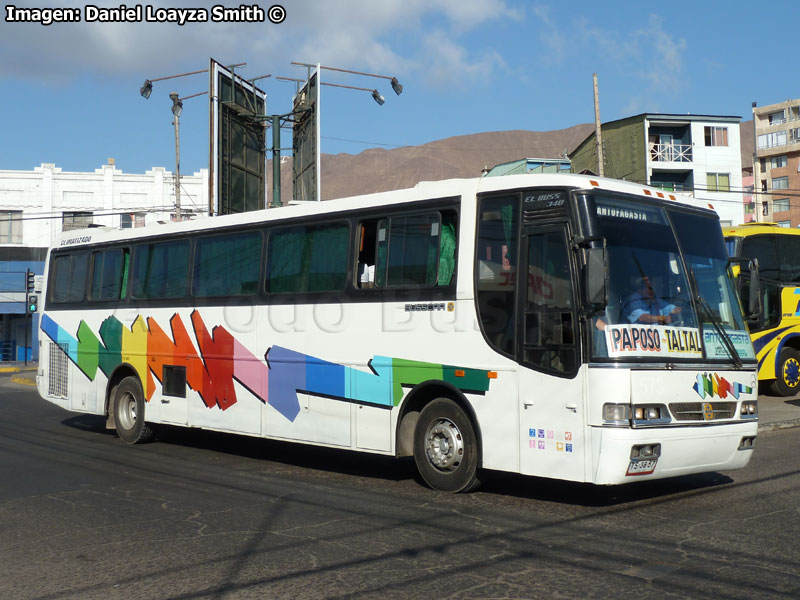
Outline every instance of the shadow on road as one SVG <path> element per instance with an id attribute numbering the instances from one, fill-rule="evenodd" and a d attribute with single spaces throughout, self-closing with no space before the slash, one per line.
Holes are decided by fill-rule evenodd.
<path id="1" fill-rule="evenodd" d="M 397 458 L 351 451 L 188 428 L 157 426 L 157 440 L 169 446 L 221 453 L 240 458 L 335 474 L 346 475 L 397 482 L 413 480 L 425 487 L 418 475 L 412 457 Z M 590 507 L 612 506 L 684 493 L 710 489 L 732 483 L 731 477 L 718 473 L 707 473 L 659 480 L 639 481 L 617 486 L 600 486 L 499 472 L 487 471 L 483 475 L 484 482 L 478 493 Z M 79 415 L 62 421 L 63 425 L 84 431 L 115 437 L 115 431 L 105 429 L 105 417 L 93 415 Z"/>

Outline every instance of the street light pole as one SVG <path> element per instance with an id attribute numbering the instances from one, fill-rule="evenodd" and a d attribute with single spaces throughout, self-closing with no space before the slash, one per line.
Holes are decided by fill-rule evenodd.
<path id="1" fill-rule="evenodd" d="M 182 102 L 176 91 L 169 95 L 173 103 L 172 111 L 174 116 L 175 141 L 176 161 L 175 186 L 175 220 L 179 222 L 182 220 L 180 194 L 180 156 L 179 133 L 179 118 L 182 108 Z"/>
<path id="2" fill-rule="evenodd" d="M 281 167 L 280 160 L 280 121 L 281 115 L 271 115 L 272 135 L 272 155 L 273 177 L 272 207 L 278 207 L 282 205 L 281 196 L 281 175 L 280 171 Z"/>

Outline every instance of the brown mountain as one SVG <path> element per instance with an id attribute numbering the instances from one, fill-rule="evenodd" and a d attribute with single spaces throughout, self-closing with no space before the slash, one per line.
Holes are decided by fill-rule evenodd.
<path id="1" fill-rule="evenodd" d="M 523 158 L 554 158 L 570 152 L 593 131 L 593 124 L 584 123 L 566 129 L 543 132 L 519 130 L 482 133 L 452 137 L 422 145 L 385 149 L 380 148 L 370 149 L 355 155 L 347 154 L 322 154 L 322 199 L 330 199 L 412 187 L 421 181 L 430 181 L 454 178 L 479 177 L 483 168 Z M 754 145 L 752 121 L 739 124 L 743 167 L 751 166 Z M 281 167 L 282 199 L 290 198 L 292 191 L 291 160 L 285 160 Z M 271 200 L 271 181 L 267 192 Z M 271 176 L 272 168 L 270 162 L 267 171 Z"/>

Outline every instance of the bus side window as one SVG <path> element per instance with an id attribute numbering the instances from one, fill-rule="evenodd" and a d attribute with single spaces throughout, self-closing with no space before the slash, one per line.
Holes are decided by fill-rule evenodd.
<path id="1" fill-rule="evenodd" d="M 376 286 L 398 287 L 419 285 L 426 286 L 436 285 L 438 273 L 441 230 L 441 219 L 439 213 L 424 213 L 426 214 L 406 215 L 381 220 L 378 225 L 378 263 L 376 269 Z"/>
<path id="2" fill-rule="evenodd" d="M 190 244 L 188 240 L 171 241 L 145 244 L 137 247 L 134 252 L 133 277 L 133 297 L 145 299 L 154 298 L 177 298 L 184 297 L 187 290 Z"/>
<path id="3" fill-rule="evenodd" d="M 73 254 L 56 257 L 53 264 L 51 281 L 52 289 L 50 296 L 51 301 L 57 303 L 80 302 L 84 300 L 89 266 L 89 254 Z"/>
<path id="4" fill-rule="evenodd" d="M 267 280 L 266 285 L 268 293 L 303 293 L 336 291 L 343 290 L 347 282 L 347 272 L 349 245 L 351 238 L 349 225 L 344 223 L 296 226 L 273 231 L 269 236 L 267 258 Z"/>
<path id="5" fill-rule="evenodd" d="M 475 266 L 476 296 L 480 324 L 486 338 L 493 347 L 504 354 L 513 355 L 516 341 L 514 311 L 516 288 L 516 272 L 518 224 L 518 196 L 509 196 L 496 198 L 487 198 L 481 201 L 479 211 Z"/>
<path id="6" fill-rule="evenodd" d="M 455 274 L 457 233 L 457 214 L 452 209 L 440 212 L 395 216 L 383 219 L 366 220 L 359 223 L 358 238 L 358 263 L 356 282 L 359 288 L 384 287 L 400 287 L 405 285 L 446 286 L 453 283 Z"/>
<path id="7" fill-rule="evenodd" d="M 444 211 L 441 216 L 441 222 L 442 228 L 440 238 L 440 244 L 437 286 L 445 286 L 452 283 L 455 271 L 457 236 L 457 217 L 455 211 Z"/>
<path id="8" fill-rule="evenodd" d="M 127 269 L 129 262 L 129 249 L 121 249 L 100 251 L 92 253 L 92 278 L 89 296 L 90 300 L 118 300 L 125 297 L 127 284 Z"/>
<path id="9" fill-rule="evenodd" d="M 219 235 L 203 236 L 196 241 L 192 274 L 192 294 L 198 297 L 221 297 L 238 296 L 257 293 L 261 266 L 262 244 L 262 233 L 250 231 Z"/>
<path id="10" fill-rule="evenodd" d="M 377 248 L 377 232 L 378 220 L 368 220 L 360 223 L 357 230 L 358 240 L 358 247 L 356 277 L 356 285 L 360 288 L 371 288 L 375 287 L 375 279 Z"/>

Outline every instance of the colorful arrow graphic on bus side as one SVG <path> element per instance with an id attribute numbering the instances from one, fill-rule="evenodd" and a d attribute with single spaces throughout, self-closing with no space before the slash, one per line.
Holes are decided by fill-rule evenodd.
<path id="1" fill-rule="evenodd" d="M 156 390 L 154 376 L 161 384 L 164 365 L 185 367 L 187 385 L 198 393 L 207 407 L 225 410 L 237 402 L 234 379 L 263 402 L 268 403 L 291 422 L 300 412 L 298 392 L 378 406 L 397 406 L 404 395 L 404 387 L 430 380 L 444 381 L 461 390 L 481 393 L 488 390 L 490 380 L 487 371 L 439 364 L 376 356 L 369 362 L 370 372 L 330 362 L 279 346 L 270 347 L 262 360 L 253 354 L 222 326 L 216 326 L 210 332 L 196 309 L 190 317 L 198 352 L 180 316 L 176 314 L 169 321 L 169 334 L 152 318 L 136 317 L 129 330 L 115 317 L 108 317 L 99 327 L 99 338 L 82 319 L 75 338 L 46 314 L 42 316 L 41 330 L 66 353 L 69 359 L 93 382 L 99 369 L 107 378 L 120 363 L 128 363 L 136 370 L 145 388 L 145 396 L 149 402 Z"/>

